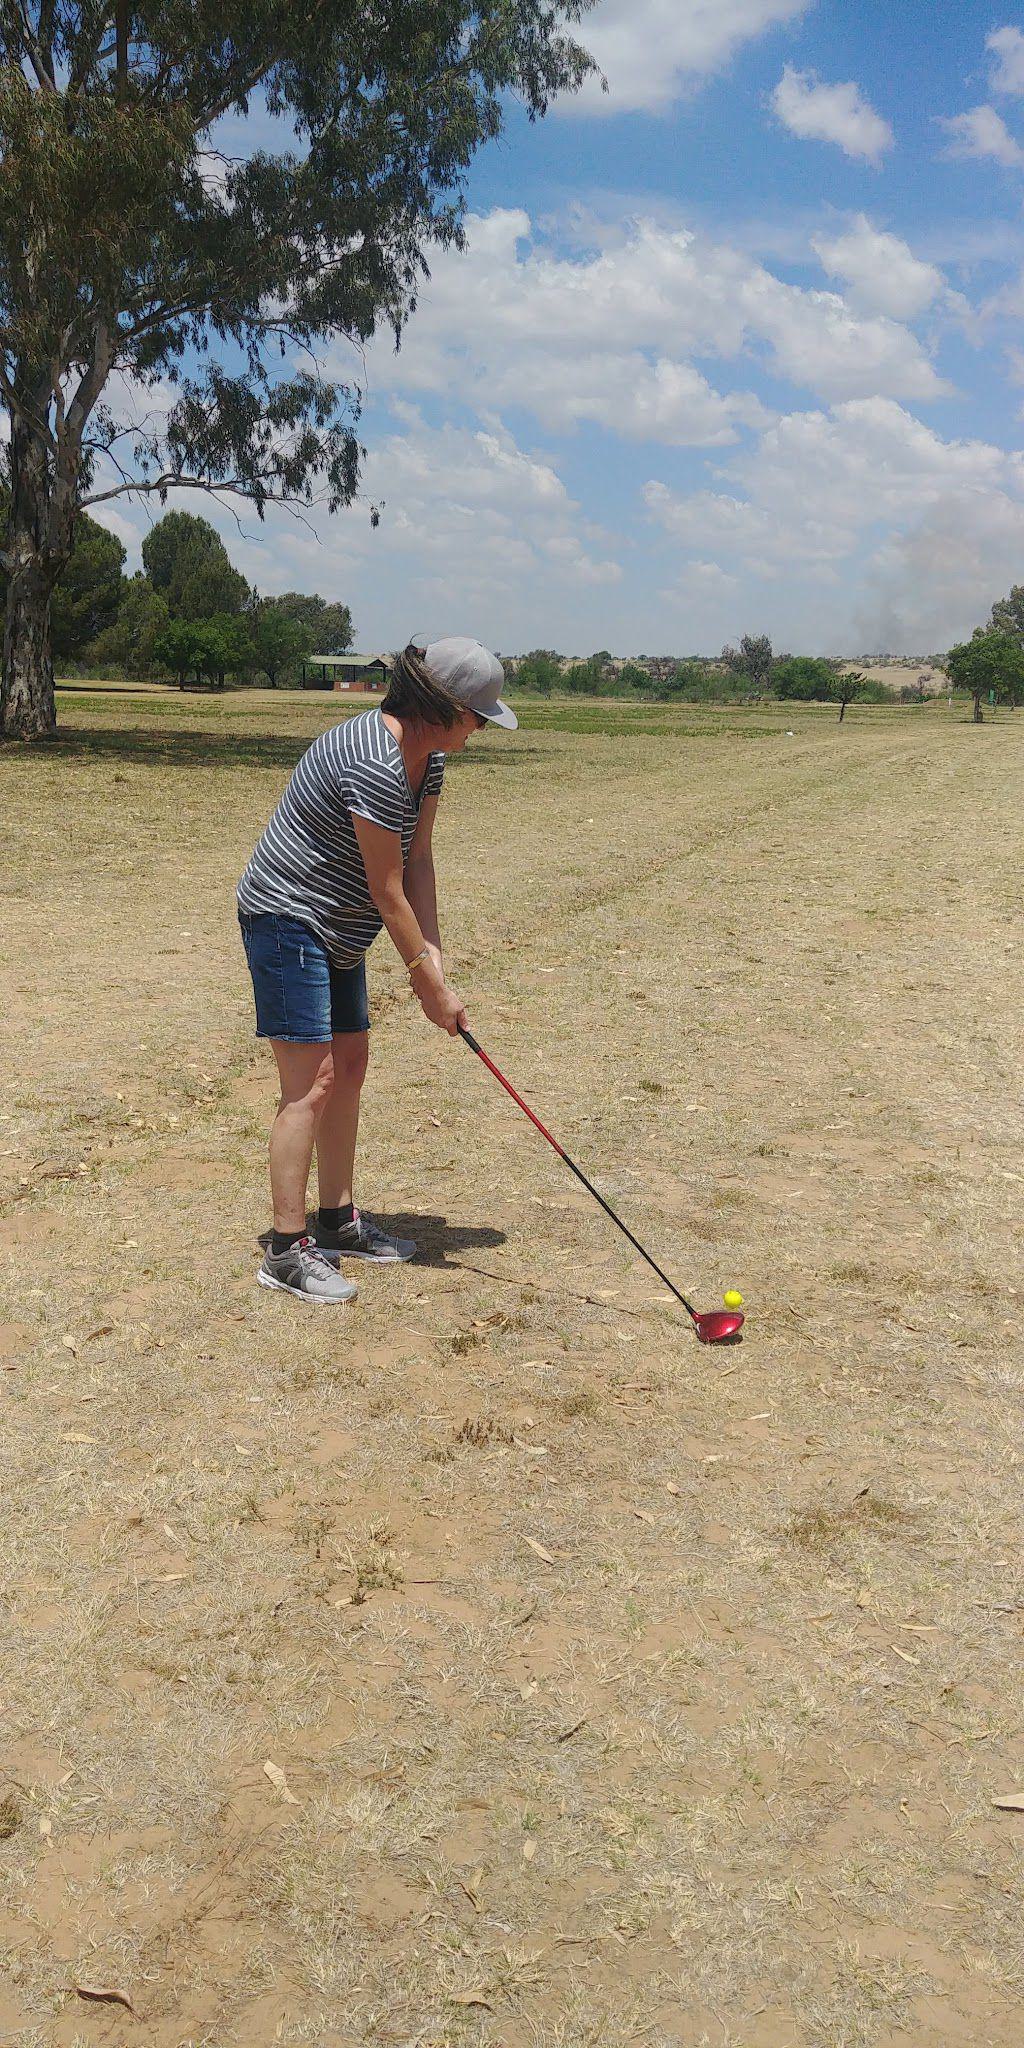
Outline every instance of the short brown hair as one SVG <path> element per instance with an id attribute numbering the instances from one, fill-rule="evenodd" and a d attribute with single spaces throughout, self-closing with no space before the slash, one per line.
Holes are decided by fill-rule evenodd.
<path id="1" fill-rule="evenodd" d="M 410 642 L 393 660 L 389 688 L 380 708 L 400 717 L 406 717 L 426 725 L 439 725 L 450 731 L 466 708 L 434 682 L 425 666 L 425 649 Z"/>

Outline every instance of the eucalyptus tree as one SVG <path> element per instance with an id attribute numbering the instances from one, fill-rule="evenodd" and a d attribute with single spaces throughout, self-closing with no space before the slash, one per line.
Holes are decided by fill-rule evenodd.
<path id="1" fill-rule="evenodd" d="M 534 118 L 556 93 L 576 89 L 593 65 L 571 33 L 592 0 L 142 0 L 0 0 L 0 403 L 11 506 L 0 550 L 8 587 L 0 705 L 0 733 L 34 738 L 54 729 L 49 603 L 82 509 L 186 486 L 246 500 L 261 514 L 271 500 L 341 507 L 355 496 L 360 462 L 358 381 L 327 377 L 319 357 L 340 336 L 360 349 L 381 326 L 400 338 L 434 247 L 461 244 L 464 175 L 478 146 L 501 131 L 505 96 L 516 95 Z"/>

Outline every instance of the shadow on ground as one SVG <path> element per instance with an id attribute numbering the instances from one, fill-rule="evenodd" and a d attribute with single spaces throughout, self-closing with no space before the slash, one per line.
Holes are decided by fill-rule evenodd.
<path id="1" fill-rule="evenodd" d="M 204 767 L 271 765 L 291 770 L 317 735 L 308 733 L 289 737 L 278 734 L 246 734 L 145 727 L 64 731 L 44 743 L 47 753 L 62 760 L 108 760 L 117 763 L 187 768 Z M 458 768 L 467 765 L 517 764 L 540 751 L 530 746 L 480 752 L 459 757 Z"/>
<path id="2" fill-rule="evenodd" d="M 179 767 L 275 765 L 291 769 L 311 742 L 310 735 L 286 738 L 279 735 L 235 734 L 200 731 L 185 732 L 153 727 L 63 731 L 43 744 L 46 753 L 56 759 L 76 761 L 107 760 L 117 764 L 159 765 L 170 768 Z"/>
<path id="3" fill-rule="evenodd" d="M 457 1256 L 460 1252 L 494 1248 L 506 1244 L 506 1234 L 492 1226 L 450 1225 L 442 1215 L 418 1212 L 375 1212 L 374 1220 L 392 1236 L 411 1238 L 417 1245 L 415 1265 L 451 1270 L 461 1263 Z M 259 1243 L 265 1249 L 270 1242 L 271 1232 L 265 1231 L 259 1235 Z M 312 1235 L 316 1222 L 315 1211 L 306 1217 L 307 1228 Z"/>

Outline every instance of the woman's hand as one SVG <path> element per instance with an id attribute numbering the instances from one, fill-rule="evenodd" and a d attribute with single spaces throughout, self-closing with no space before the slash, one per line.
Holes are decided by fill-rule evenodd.
<path id="1" fill-rule="evenodd" d="M 457 1035 L 460 1026 L 468 1026 L 467 1014 L 460 998 L 443 982 L 433 961 L 425 961 L 412 973 L 413 985 L 425 1016 L 432 1023 L 452 1036 Z"/>

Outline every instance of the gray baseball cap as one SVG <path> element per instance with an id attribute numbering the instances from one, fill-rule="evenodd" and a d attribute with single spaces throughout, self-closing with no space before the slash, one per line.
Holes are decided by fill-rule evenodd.
<path id="1" fill-rule="evenodd" d="M 518 721 L 514 712 L 497 694 L 504 682 L 503 668 L 495 656 L 474 639 L 456 636 L 444 638 L 426 645 L 424 663 L 432 679 L 453 698 L 486 719 L 508 729 L 517 729 Z"/>

